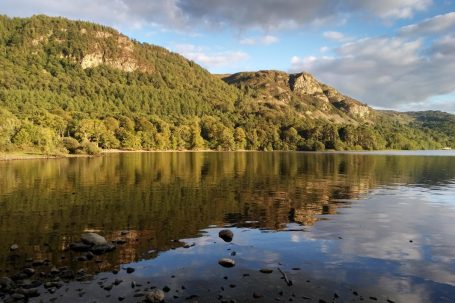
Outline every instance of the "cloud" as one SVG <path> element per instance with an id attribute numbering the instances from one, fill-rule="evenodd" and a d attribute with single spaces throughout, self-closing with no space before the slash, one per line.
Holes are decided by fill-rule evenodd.
<path id="1" fill-rule="evenodd" d="M 327 31 L 323 33 L 324 38 L 331 40 L 340 41 L 344 39 L 345 37 L 343 33 L 334 31 Z"/>
<path id="2" fill-rule="evenodd" d="M 327 31 L 323 33 L 323 37 L 329 40 L 335 41 L 338 42 L 347 42 L 352 40 L 353 38 L 346 35 L 340 32 L 334 31 Z"/>
<path id="3" fill-rule="evenodd" d="M 207 68 L 216 68 L 230 66 L 235 65 L 248 59 L 250 57 L 247 53 L 240 51 L 232 51 L 214 52 L 208 49 L 190 44 L 178 44 L 172 49 L 185 57 L 198 63 Z"/>
<path id="4" fill-rule="evenodd" d="M 332 85 L 346 94 L 357 98 L 374 106 L 405 109 L 405 104 L 426 102 L 432 96 L 449 94 L 455 92 L 455 83 L 452 79 L 455 66 L 455 36 L 450 36 L 439 37 L 431 43 L 420 39 L 406 39 L 402 37 L 382 37 L 362 39 L 346 44 L 334 49 L 335 57 L 300 57 L 296 56 L 291 59 L 291 72 L 306 70 L 313 73 L 322 81 Z"/>
<path id="5" fill-rule="evenodd" d="M 408 25 L 401 28 L 399 32 L 402 35 L 424 35 L 438 33 L 451 32 L 449 31 L 455 32 L 455 12 L 451 12 L 446 14 L 438 15 L 420 22 L 420 23 Z"/>
<path id="6" fill-rule="evenodd" d="M 271 35 L 267 35 L 262 37 L 256 38 L 252 37 L 243 39 L 239 41 L 240 44 L 247 45 L 256 45 L 260 44 L 264 45 L 268 45 L 276 43 L 279 41 L 278 37 Z"/>
<path id="7" fill-rule="evenodd" d="M 367 11 L 382 18 L 401 19 L 411 18 L 416 12 L 423 11 L 427 9 L 432 3 L 432 0 L 384 0 L 378 1 L 370 0 L 366 1 L 356 0 L 348 0 L 347 2 L 354 8 L 361 10 Z"/>
<path id="8" fill-rule="evenodd" d="M 72 18 L 88 20 L 113 25 L 119 24 L 124 26 L 137 27 L 148 25 L 158 25 L 166 28 L 181 29 L 191 29 L 196 26 L 201 26 L 209 28 L 222 28 L 229 26 L 238 29 L 262 28 L 267 30 L 294 27 L 302 27 L 311 24 L 319 24 L 339 20 L 343 16 L 355 12 L 366 13 L 383 18 L 392 19 L 409 18 L 416 12 L 426 10 L 431 4 L 431 0 L 386 0 L 382 1 L 372 0 L 284 0 L 280 1 L 272 0 L 253 1 L 233 0 L 80 0 L 2 0 L 1 12 L 15 16 L 28 16 L 39 13 L 64 16 Z"/>

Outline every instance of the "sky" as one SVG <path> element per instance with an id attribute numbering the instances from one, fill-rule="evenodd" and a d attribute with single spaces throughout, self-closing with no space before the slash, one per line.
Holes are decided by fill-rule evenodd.
<path id="1" fill-rule="evenodd" d="M 0 0 L 0 13 L 10 16 L 26 17 L 36 14 L 43 14 L 96 22 L 113 27 L 136 40 L 162 46 L 198 63 L 213 73 L 233 73 L 243 71 L 268 70 L 280 70 L 292 73 L 308 71 L 321 81 L 334 87 L 343 93 L 377 108 L 408 111 L 432 109 L 455 113 L 455 0 L 187 0 Z"/>

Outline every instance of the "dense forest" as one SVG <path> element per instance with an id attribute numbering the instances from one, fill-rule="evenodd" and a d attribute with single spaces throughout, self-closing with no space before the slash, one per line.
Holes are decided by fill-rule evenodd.
<path id="1" fill-rule="evenodd" d="M 0 144 L 0 152 L 29 151 L 51 154 L 78 153 L 98 154 L 101 149 L 158 150 L 311 150 L 439 149 L 446 147 L 455 148 L 455 115 L 439 112 L 401 113 L 376 111 L 364 104 L 343 95 L 305 73 L 293 75 L 275 71 L 265 71 L 224 76 L 213 75 L 195 63 L 163 48 L 131 40 L 114 29 L 91 23 L 39 15 L 29 18 L 12 18 L 0 16 Z"/>

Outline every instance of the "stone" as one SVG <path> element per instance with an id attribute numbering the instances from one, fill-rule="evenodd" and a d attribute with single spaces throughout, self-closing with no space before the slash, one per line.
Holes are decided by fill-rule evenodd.
<path id="1" fill-rule="evenodd" d="M 14 286 L 15 284 L 12 279 L 11 279 L 7 277 L 1 277 L 0 279 L 0 283 L 1 289 L 8 289 Z"/>
<path id="2" fill-rule="evenodd" d="M 227 229 L 226 229 L 219 231 L 219 237 L 225 241 L 226 242 L 231 242 L 234 236 L 232 231 Z"/>
<path id="3" fill-rule="evenodd" d="M 264 268 L 260 269 L 261 274 L 262 273 L 269 274 L 273 272 L 273 270 L 268 268 Z"/>
<path id="4" fill-rule="evenodd" d="M 223 258 L 218 261 L 218 264 L 224 267 L 231 268 L 229 267 L 234 267 L 235 265 L 235 261 L 231 259 L 227 258 Z"/>
<path id="5" fill-rule="evenodd" d="M 70 249 L 74 251 L 89 251 L 91 247 L 91 245 L 86 244 L 79 242 L 75 242 L 77 243 L 71 243 L 70 245 Z"/>
<path id="6" fill-rule="evenodd" d="M 29 276 L 31 276 L 35 274 L 35 270 L 32 268 L 26 268 L 23 270 L 23 274 L 24 273 Z"/>
<path id="7" fill-rule="evenodd" d="M 155 303 L 164 301 L 165 297 L 165 293 L 162 290 L 158 289 L 154 289 L 152 290 L 146 294 L 146 301 L 149 302 L 155 302 Z"/>
<path id="8" fill-rule="evenodd" d="M 106 239 L 102 236 L 98 234 L 94 233 L 85 233 L 81 235 L 81 239 L 83 243 L 91 245 L 107 245 L 108 243 Z"/>
<path id="9" fill-rule="evenodd" d="M 92 246 L 90 250 L 93 254 L 98 255 L 100 255 L 114 250 L 115 248 L 116 250 L 116 246 L 112 244 L 105 244 L 101 245 L 96 245 Z"/>
<path id="10" fill-rule="evenodd" d="M 44 265 L 45 261 L 44 263 L 44 260 L 33 260 L 32 262 L 32 266 L 40 266 Z"/>
<path id="11" fill-rule="evenodd" d="M 131 267 L 127 267 L 126 270 L 127 273 L 130 274 L 134 272 L 135 270 L 135 269 Z"/>
<path id="12" fill-rule="evenodd" d="M 60 272 L 59 268 L 58 270 L 55 266 L 51 268 L 50 272 L 52 275 L 56 275 L 56 274 L 60 273 Z"/>
<path id="13" fill-rule="evenodd" d="M 19 248 L 18 244 L 12 244 L 10 247 L 10 251 L 15 251 Z"/>

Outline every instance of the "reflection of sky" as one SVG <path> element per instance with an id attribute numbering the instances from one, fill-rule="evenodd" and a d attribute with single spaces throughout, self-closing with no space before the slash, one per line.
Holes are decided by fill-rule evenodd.
<path id="1" fill-rule="evenodd" d="M 247 269 L 256 270 L 263 267 L 281 267 L 287 270 L 300 266 L 306 275 L 314 279 L 330 280 L 336 283 L 346 283 L 361 288 L 374 288 L 391 295 L 403 302 L 444 302 L 444 298 L 455 298 L 455 235 L 453 231 L 455 219 L 455 193 L 453 186 L 433 189 L 409 186 L 401 186 L 394 188 L 386 188 L 375 190 L 367 199 L 356 202 L 352 208 L 343 209 L 342 214 L 325 216 L 329 218 L 304 231 L 267 231 L 255 229 L 233 229 L 235 234 L 233 243 L 223 243 L 217 236 L 219 229 L 215 228 L 207 229 L 203 237 L 184 241 L 197 244 L 189 249 L 182 248 L 163 253 L 157 259 L 139 263 L 145 276 L 165 274 L 182 268 L 189 268 L 188 279 L 197 271 L 199 275 L 210 276 L 217 267 L 217 260 L 222 257 L 230 257 L 230 251 L 236 251 L 236 269 Z"/>

